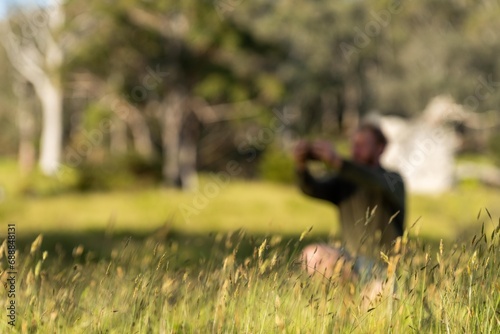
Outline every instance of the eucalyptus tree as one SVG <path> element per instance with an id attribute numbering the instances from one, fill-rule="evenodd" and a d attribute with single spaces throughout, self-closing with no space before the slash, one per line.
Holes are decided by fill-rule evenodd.
<path id="1" fill-rule="evenodd" d="M 52 175 L 56 173 L 60 165 L 61 159 L 63 127 L 62 117 L 63 111 L 63 90 L 60 69 L 64 60 L 64 51 L 61 44 L 60 35 L 65 19 L 64 11 L 59 3 L 54 2 L 49 5 L 36 8 L 27 8 L 21 7 L 1 22 L 1 32 L 0 39 L 12 65 L 24 79 L 32 84 L 42 106 L 42 130 L 40 144 L 40 152 L 39 163 L 42 170 L 45 174 Z"/>

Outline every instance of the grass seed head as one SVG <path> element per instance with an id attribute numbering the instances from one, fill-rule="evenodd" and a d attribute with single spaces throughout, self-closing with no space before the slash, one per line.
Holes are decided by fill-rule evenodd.
<path id="1" fill-rule="evenodd" d="M 43 239 L 43 235 L 41 234 L 39 235 L 38 235 L 36 239 L 35 239 L 31 245 L 30 254 L 30 255 L 34 255 L 34 253 L 40 249 Z"/>
<path id="2" fill-rule="evenodd" d="M 259 259 L 261 259 L 266 248 L 267 243 L 267 239 L 264 239 L 263 243 L 260 246 L 258 250 L 258 255 Z"/>

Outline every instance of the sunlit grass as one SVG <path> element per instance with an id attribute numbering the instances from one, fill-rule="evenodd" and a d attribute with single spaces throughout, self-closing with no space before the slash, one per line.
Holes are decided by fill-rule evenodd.
<path id="1" fill-rule="evenodd" d="M 433 196 L 414 195 L 409 197 L 408 205 L 409 209 L 409 220 L 406 222 L 410 225 L 417 220 L 419 220 L 417 224 L 420 230 L 420 235 L 427 238 L 451 240 L 456 240 L 465 237 L 467 237 L 481 228 L 481 223 L 476 219 L 479 212 L 488 209 L 491 214 L 496 217 L 500 216 L 500 192 L 496 189 L 480 186 L 470 187 L 464 184 L 453 190 L 448 192 Z"/>
<path id="2" fill-rule="evenodd" d="M 495 190 L 465 183 L 451 192 L 435 196 L 409 196 L 408 239 L 403 239 L 403 256 L 386 258 L 396 270 L 389 277 L 384 292 L 370 304 L 360 296 L 362 286 L 341 283 L 337 280 L 309 279 L 296 262 L 299 250 L 317 237 L 324 239 L 339 232 L 336 211 L 328 204 L 306 198 L 293 186 L 233 180 L 195 208 L 197 212 L 186 219 L 181 208 L 189 207 L 207 193 L 204 189 L 211 179 L 202 176 L 199 192 L 189 193 L 160 187 L 106 192 L 80 193 L 64 191 L 64 186 L 43 180 L 43 195 L 23 192 L 25 182 L 13 163 L 0 163 L 0 182 L 4 195 L 0 204 L 0 218 L 6 223 L 15 223 L 19 240 L 17 294 L 18 332 L 60 333 L 75 332 L 104 333 L 322 333 L 351 332 L 355 333 L 410 332 L 452 333 L 459 332 L 494 333 L 500 326 L 500 284 L 497 271 L 500 259 L 498 225 L 500 194 Z M 44 242 L 39 239 L 30 247 L 26 242 L 35 233 L 44 233 Z M 0 291 L 0 307 L 6 307 L 6 290 Z M 312 231 L 304 240 L 298 236 L 311 227 Z M 1 269 L 6 270 L 5 254 L 2 250 Z M 7 321 L 0 323 L 0 332 L 7 331 Z"/>
<path id="3" fill-rule="evenodd" d="M 75 193 L 64 193 L 56 196 L 42 197 L 7 198 L 0 208 L 0 214 L 5 221 L 14 222 L 19 225 L 19 233 L 30 231 L 72 230 L 106 228 L 111 222 L 117 230 L 145 231 L 159 227 L 167 221 L 176 229 L 199 232 L 215 230 L 232 230 L 244 227 L 256 232 L 274 232 L 294 233 L 314 225 L 317 232 L 324 232 L 335 227 L 335 215 L 333 209 L 323 204 L 305 199 L 296 189 L 268 184 L 259 184 L 234 181 L 227 189 L 223 189 L 218 196 L 210 199 L 192 215 L 183 215 L 182 207 L 194 207 L 193 200 L 200 195 L 196 193 L 187 193 L 159 188 L 126 192 L 122 191 L 83 194 Z"/>
<path id="4" fill-rule="evenodd" d="M 298 234 L 312 226 L 312 233 L 318 235 L 338 235 L 339 227 L 336 209 L 327 203 L 307 198 L 295 186 L 233 179 L 226 185 L 218 185 L 212 193 L 206 190 L 208 184 L 214 185 L 211 178 L 202 175 L 199 191 L 185 192 L 159 187 L 116 191 L 83 193 L 60 191 L 47 195 L 41 195 L 21 192 L 25 184 L 13 163 L 1 163 L 0 168 L 0 185 L 3 189 L 3 197 L 0 203 L 0 217 L 3 221 L 16 223 L 20 233 L 91 230 L 111 228 L 117 231 L 149 231 L 167 223 L 174 229 L 186 232 L 231 231 L 243 227 L 249 232 L 266 233 Z M 412 232 L 427 238 L 455 240 L 481 228 L 475 219 L 481 209 L 488 208 L 493 216 L 500 216 L 500 191 L 476 184 L 462 184 L 453 190 L 436 196 L 408 195 L 407 226 L 419 221 Z M 62 187 L 44 182 L 44 189 Z"/>
<path id="5" fill-rule="evenodd" d="M 240 254 L 239 244 L 248 236 L 243 232 L 213 235 L 214 243 L 209 256 L 184 260 L 182 254 L 188 246 L 172 242 L 168 236 L 161 240 L 151 237 L 143 241 L 126 240 L 114 248 L 106 257 L 96 261 L 87 250 L 77 247 L 65 259 L 53 252 L 45 253 L 40 238 L 17 256 L 22 260 L 18 268 L 17 319 L 16 331 L 24 333 L 66 333 L 70 332 L 111 333 L 323 333 L 350 332 L 354 333 L 417 332 L 448 333 L 494 333 L 500 327 L 500 284 L 497 271 L 500 259 L 500 225 L 490 234 L 477 234 L 467 242 L 433 248 L 424 244 L 418 239 L 402 239 L 401 257 L 390 257 L 386 259 L 394 270 L 389 271 L 383 291 L 372 300 L 363 299 L 360 293 L 362 286 L 342 283 L 336 279 L 328 280 L 320 276 L 308 277 L 296 262 L 296 253 L 304 241 L 298 238 L 284 245 L 277 236 L 253 241 L 253 252 Z M 6 292 L 2 289 L 0 305 L 5 308 L 7 299 Z M 4 320 L 0 327 L 3 333 L 8 327 Z M 5 256 L 0 263 L 2 270 L 6 268 Z M 487 224 L 494 225 L 493 220 L 486 217 Z"/>

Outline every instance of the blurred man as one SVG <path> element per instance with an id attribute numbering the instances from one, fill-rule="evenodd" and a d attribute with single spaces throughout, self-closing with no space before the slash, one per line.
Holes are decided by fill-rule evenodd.
<path id="1" fill-rule="evenodd" d="M 403 180 L 398 173 L 386 170 L 380 164 L 380 159 L 388 140 L 377 126 L 367 123 L 358 128 L 352 139 L 351 159 L 343 159 L 327 141 L 317 141 L 313 143 L 301 142 L 297 145 L 294 154 L 300 187 L 304 193 L 310 196 L 330 202 L 338 207 L 341 225 L 342 241 L 340 247 L 334 247 L 324 244 L 309 245 L 302 252 L 302 262 L 310 274 L 317 273 L 330 277 L 337 274 L 346 279 L 355 279 L 365 277 L 372 271 L 381 251 L 387 252 L 391 250 L 396 238 L 403 235 L 405 212 L 405 193 Z M 306 165 L 308 160 L 320 160 L 335 171 L 333 175 L 322 180 L 312 177 Z"/>

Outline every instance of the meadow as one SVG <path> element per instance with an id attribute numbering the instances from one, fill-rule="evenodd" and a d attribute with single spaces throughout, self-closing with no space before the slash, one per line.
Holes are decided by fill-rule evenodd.
<path id="1" fill-rule="evenodd" d="M 201 193 L 189 193 L 158 187 L 141 187 L 116 191 L 82 193 L 66 190 L 59 181 L 37 180 L 36 191 L 28 187 L 12 161 L 3 161 L 0 165 L 0 218 L 2 222 L 1 237 L 6 240 L 7 224 L 15 224 L 17 249 L 16 325 L 11 329 L 5 312 L 0 324 L 0 332 L 41 333 L 380 333 L 384 332 L 405 333 L 417 332 L 446 333 L 498 333 L 500 326 L 500 281 L 497 276 L 500 257 L 500 192 L 472 182 L 460 184 L 454 191 L 432 197 L 410 195 L 406 234 L 399 243 L 400 256 L 380 255 L 389 268 L 384 291 L 369 303 L 361 297 L 361 286 L 342 284 L 337 280 L 306 276 L 296 261 L 300 249 L 311 242 L 336 240 L 339 232 L 335 210 L 326 204 L 305 198 L 294 186 L 269 183 L 232 180 L 206 201 L 199 202 Z M 2 283 L 7 281 L 7 242 L 3 241 L 1 252 Z M 1 291 L 0 305 L 5 311 L 8 304 L 7 289 Z M 187 218 L 182 208 L 192 207 L 197 202 L 196 212 Z M 201 188 L 211 181 L 209 176 L 203 176 Z"/>

